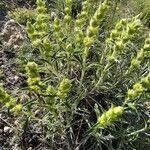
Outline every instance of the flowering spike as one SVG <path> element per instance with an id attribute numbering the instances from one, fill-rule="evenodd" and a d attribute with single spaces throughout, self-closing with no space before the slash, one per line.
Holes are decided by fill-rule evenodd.
<path id="1" fill-rule="evenodd" d="M 124 108 L 120 106 L 116 106 L 118 107 L 112 107 L 107 111 L 102 114 L 103 115 L 98 118 L 98 123 L 101 127 L 106 128 L 111 125 L 121 116 L 122 116 L 123 112 L 124 112 Z"/>
<path id="2" fill-rule="evenodd" d="M 141 79 L 141 81 L 134 84 L 132 89 L 129 89 L 127 93 L 126 101 L 133 100 L 134 99 L 143 93 L 145 90 L 146 89 L 150 87 L 150 74 L 145 77 Z"/>
<path id="3" fill-rule="evenodd" d="M 28 81 L 29 86 L 33 86 L 39 84 L 40 80 L 40 77 L 38 69 L 38 65 L 34 62 L 28 62 L 27 67 L 26 65 L 26 69 L 28 77 L 27 83 Z"/>
<path id="4" fill-rule="evenodd" d="M 64 78 L 61 82 L 58 88 L 58 90 L 57 95 L 62 99 L 66 98 L 71 88 L 71 80 L 70 80 L 66 78 Z"/>
<path id="5" fill-rule="evenodd" d="M 12 111 L 15 112 L 20 112 L 22 109 L 22 104 L 17 104 L 17 103 L 16 99 L 15 99 L 8 94 L 6 94 L 8 93 L 1 88 L 0 89 L 0 102 L 2 103 L 8 108 Z M 14 108 L 20 106 L 21 109 L 18 109 L 18 110 Z"/>

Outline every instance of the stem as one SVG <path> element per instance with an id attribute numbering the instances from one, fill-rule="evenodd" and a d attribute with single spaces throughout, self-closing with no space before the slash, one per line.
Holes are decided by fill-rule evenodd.
<path id="1" fill-rule="evenodd" d="M 107 48 L 107 44 L 103 52 L 103 54 L 100 60 L 100 66 L 102 64 L 106 55 L 106 51 L 108 47 Z"/>
<path id="2" fill-rule="evenodd" d="M 97 88 L 99 84 L 103 82 L 103 79 L 107 72 L 108 72 L 110 65 L 111 67 L 112 62 L 107 59 L 108 61 L 108 62 L 102 71 L 100 70 L 101 71 L 100 74 L 101 74 L 97 83 L 95 87 L 96 88 Z M 104 55 L 101 57 L 100 64 L 102 64 L 104 60 L 104 56 L 109 56 L 107 55 L 106 55 L 107 45 L 104 51 Z M 111 56 L 115 57 L 116 55 L 116 46 L 114 46 L 112 52 Z"/>
<path id="3" fill-rule="evenodd" d="M 82 65 L 82 69 L 80 81 L 80 86 L 79 86 L 81 90 L 82 83 L 83 85 L 83 80 L 85 75 L 86 67 L 86 62 L 89 51 L 89 48 L 87 47 L 85 47 L 83 54 L 83 60 Z"/>
<path id="4" fill-rule="evenodd" d="M 105 75 L 106 74 L 108 69 L 110 65 L 110 63 L 108 63 L 105 67 L 101 73 L 101 75 L 95 87 L 96 88 L 97 88 L 99 84 L 103 82 L 103 79 Z"/>
<path id="5" fill-rule="evenodd" d="M 70 55 L 67 51 L 67 72 L 69 75 L 70 65 Z"/>
<path id="6" fill-rule="evenodd" d="M 143 132 L 150 129 L 150 127 L 145 127 L 145 128 L 135 131 L 127 135 L 129 136 L 140 133 L 141 132 Z"/>

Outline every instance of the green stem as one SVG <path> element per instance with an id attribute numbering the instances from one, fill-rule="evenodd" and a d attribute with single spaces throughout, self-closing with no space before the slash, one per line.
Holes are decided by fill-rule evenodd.
<path id="1" fill-rule="evenodd" d="M 82 83 L 83 85 L 83 80 L 85 75 L 86 67 L 86 62 L 89 51 L 89 48 L 87 47 L 85 47 L 83 54 L 83 60 L 82 65 L 82 69 L 80 81 L 80 86 L 79 86 L 81 90 Z"/>
<path id="2" fill-rule="evenodd" d="M 127 135 L 130 136 L 136 134 L 138 134 L 142 132 L 146 131 L 150 129 L 150 127 L 147 127 L 146 125 L 146 127 L 137 131 L 135 131 Z"/>
<path id="3" fill-rule="evenodd" d="M 110 65 L 110 63 L 108 63 L 103 70 L 102 69 L 101 75 L 95 87 L 96 88 L 97 88 L 99 84 L 103 82 L 104 77 L 107 72 Z"/>
<path id="4" fill-rule="evenodd" d="M 100 74 L 101 74 L 97 83 L 95 87 L 96 88 L 97 88 L 99 84 L 103 82 L 104 77 L 108 71 L 110 66 L 112 65 L 112 62 L 107 59 L 108 61 L 108 62 L 102 71 L 100 70 L 101 71 Z M 107 47 L 107 45 L 104 51 L 104 54 L 101 59 L 100 62 L 102 64 L 104 60 L 104 57 L 108 56 L 106 53 Z M 116 46 L 114 46 L 112 51 L 111 56 L 115 57 L 116 55 Z"/>
<path id="5" fill-rule="evenodd" d="M 67 51 L 67 72 L 69 75 L 70 70 L 69 72 L 70 68 L 70 55 Z"/>

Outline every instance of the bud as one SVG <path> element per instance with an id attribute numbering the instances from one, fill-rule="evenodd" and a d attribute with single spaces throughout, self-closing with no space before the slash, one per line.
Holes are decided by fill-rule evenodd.
<path id="1" fill-rule="evenodd" d="M 31 22 L 27 22 L 27 26 L 26 29 L 28 34 L 33 34 L 35 30 L 34 29 L 33 24 L 32 26 Z"/>
<path id="2" fill-rule="evenodd" d="M 93 17 L 90 22 L 90 24 L 92 27 L 96 27 L 100 24 L 98 24 L 98 20 L 94 17 Z"/>
<path id="3" fill-rule="evenodd" d="M 69 14 L 70 13 L 70 9 L 71 8 L 67 7 L 65 9 L 66 14 Z"/>
<path id="4" fill-rule="evenodd" d="M 82 43 L 83 41 L 84 36 L 82 31 L 78 31 L 75 37 L 77 42 Z"/>
<path id="5" fill-rule="evenodd" d="M 61 28 L 62 27 L 58 26 L 54 25 L 54 28 L 55 32 L 59 32 Z"/>
<path id="6" fill-rule="evenodd" d="M 87 29 L 87 36 L 92 37 L 95 35 L 96 35 L 98 29 L 91 26 L 90 25 Z"/>
<path id="7" fill-rule="evenodd" d="M 91 47 L 92 43 L 93 45 L 94 39 L 87 36 L 84 38 L 84 45 L 87 47 Z"/>
<path id="8" fill-rule="evenodd" d="M 87 16 L 87 12 L 86 11 L 82 11 L 80 15 L 82 19 L 83 18 Z"/>
<path id="9" fill-rule="evenodd" d="M 145 90 L 142 84 L 140 83 L 135 83 L 133 86 L 133 88 L 128 90 L 127 95 L 126 101 L 127 101 L 131 100 L 135 98 L 141 94 L 143 94 L 141 93 Z"/>
<path id="10" fill-rule="evenodd" d="M 150 86 L 150 74 L 148 75 L 144 78 L 141 80 L 141 82 L 144 88 L 149 88 Z"/>
<path id="11" fill-rule="evenodd" d="M 119 37 L 120 35 L 120 33 L 116 30 L 112 30 L 111 33 L 110 37 L 111 36 L 113 38 Z"/>
<path id="12" fill-rule="evenodd" d="M 136 59 L 134 59 L 136 58 L 132 59 L 131 64 L 131 66 L 136 67 L 141 63 Z"/>
<path id="13" fill-rule="evenodd" d="M 44 33 L 47 29 L 47 23 L 42 23 L 41 26 L 42 30 L 44 29 L 45 30 Z M 44 31 L 42 31 L 42 32 L 43 32 Z"/>
<path id="14" fill-rule="evenodd" d="M 146 51 L 150 50 L 150 44 L 145 44 L 143 48 L 144 48 L 145 52 Z"/>
<path id="15" fill-rule="evenodd" d="M 76 19 L 76 26 L 80 27 L 82 24 L 82 20 L 78 19 L 77 21 Z"/>
<path id="16" fill-rule="evenodd" d="M 60 26 L 60 22 L 58 18 L 55 18 L 54 22 L 54 26 Z"/>
<path id="17" fill-rule="evenodd" d="M 45 5 L 45 1 L 41 0 L 36 0 L 36 4 L 39 6 L 44 6 Z"/>
<path id="18" fill-rule="evenodd" d="M 71 6 L 72 2 L 72 0 L 66 0 L 66 4 L 67 6 Z"/>
<path id="19" fill-rule="evenodd" d="M 42 42 L 41 43 L 41 39 L 36 39 L 36 40 L 32 42 L 32 46 L 35 48 L 39 48 Z"/>
<path id="20" fill-rule="evenodd" d="M 67 15 L 64 17 L 64 22 L 68 24 L 69 24 L 71 20 L 71 16 Z"/>
<path id="21" fill-rule="evenodd" d="M 29 85 L 30 86 L 39 84 L 40 80 L 40 77 L 38 69 L 38 65 L 34 62 L 28 62 L 27 66 L 26 67 L 27 74 L 28 76 L 28 80 L 27 81 Z"/>
<path id="22" fill-rule="evenodd" d="M 58 88 L 58 90 L 57 95 L 62 99 L 66 98 L 68 93 L 69 93 L 70 90 L 72 85 L 71 82 L 72 81 L 66 78 L 64 78 L 61 82 Z"/>
<path id="23" fill-rule="evenodd" d="M 37 85 L 40 81 L 40 77 L 36 77 L 32 78 L 28 78 L 27 80 L 27 83 L 30 85 Z"/>
<path id="24" fill-rule="evenodd" d="M 71 53 L 73 49 L 72 48 L 72 44 L 68 44 L 66 47 L 66 51 L 70 53 L 70 51 Z"/>
<path id="25" fill-rule="evenodd" d="M 11 108 L 15 107 L 16 103 L 16 100 L 15 99 L 11 99 L 10 101 L 5 104 L 6 107 L 10 109 L 13 109 Z"/>
<path id="26" fill-rule="evenodd" d="M 117 116 L 121 116 L 123 114 L 124 108 L 120 106 L 116 107 L 114 109 L 114 114 Z"/>
<path id="27" fill-rule="evenodd" d="M 150 46 L 150 38 L 148 38 L 145 40 L 145 44 L 149 44 Z"/>
<path id="28" fill-rule="evenodd" d="M 122 40 L 118 41 L 115 42 L 117 50 L 118 49 L 122 49 L 124 46 L 124 44 Z"/>
<path id="29" fill-rule="evenodd" d="M 10 96 L 5 92 L 7 91 L 4 91 L 1 87 L 0 89 L 0 102 L 5 103 L 9 101 L 10 100 Z"/>
<path id="30" fill-rule="evenodd" d="M 127 93 L 127 97 L 130 99 L 132 99 L 136 97 L 137 95 L 136 91 L 132 89 L 129 89 Z"/>
<path id="31" fill-rule="evenodd" d="M 112 63 L 115 61 L 115 57 L 112 55 L 110 56 L 108 56 L 108 60 L 111 64 Z"/>
<path id="32" fill-rule="evenodd" d="M 144 50 L 142 48 L 141 50 L 137 55 L 137 59 L 138 61 L 142 61 L 144 58 Z"/>
<path id="33" fill-rule="evenodd" d="M 26 65 L 26 69 L 30 69 L 28 70 L 33 72 L 38 70 L 37 69 L 38 65 L 34 62 L 28 62 L 27 67 Z"/>
<path id="34" fill-rule="evenodd" d="M 122 31 L 123 27 L 123 25 L 122 20 L 116 24 L 115 29 L 115 30 L 120 31 Z"/>
<path id="35" fill-rule="evenodd" d="M 141 83 L 137 83 L 133 86 L 133 90 L 134 90 L 139 94 L 143 92 L 144 90 L 144 89 Z"/>
<path id="36" fill-rule="evenodd" d="M 52 86 L 50 85 L 49 85 L 46 91 L 47 94 L 52 95 L 56 95 L 57 93 L 56 89 Z"/>
<path id="37" fill-rule="evenodd" d="M 37 7 L 37 9 L 36 9 L 39 14 L 45 14 L 47 12 L 47 8 L 45 6 L 43 7 Z"/>
<path id="38" fill-rule="evenodd" d="M 47 36 L 45 39 L 44 37 L 43 44 L 43 45 L 46 51 L 48 50 L 49 52 L 51 49 L 51 45 L 49 40 Z"/>
<path id="39" fill-rule="evenodd" d="M 16 106 L 11 109 L 11 111 L 16 112 L 14 113 L 18 113 L 21 112 L 23 107 L 22 104 L 17 104 Z"/>
<path id="40" fill-rule="evenodd" d="M 83 8 L 84 10 L 86 6 L 87 6 L 89 2 L 90 1 L 86 0 L 82 3 Z"/>

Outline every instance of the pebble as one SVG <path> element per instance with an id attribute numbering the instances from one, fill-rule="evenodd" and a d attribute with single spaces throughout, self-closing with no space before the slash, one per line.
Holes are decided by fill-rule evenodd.
<path id="1" fill-rule="evenodd" d="M 9 132 L 11 128 L 7 126 L 5 126 L 4 129 L 4 133 L 8 133 Z"/>

